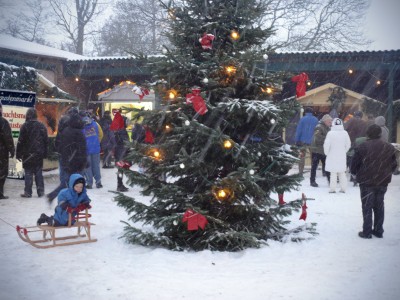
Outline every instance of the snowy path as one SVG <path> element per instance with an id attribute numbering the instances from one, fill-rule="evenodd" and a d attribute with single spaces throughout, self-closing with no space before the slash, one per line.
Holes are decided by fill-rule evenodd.
<path id="1" fill-rule="evenodd" d="M 300 197 L 301 192 L 317 200 L 308 202 L 308 214 L 307 223 L 316 222 L 319 235 L 313 240 L 301 243 L 284 243 L 270 242 L 270 246 L 259 249 L 251 249 L 237 253 L 199 252 L 174 252 L 162 249 L 153 249 L 127 244 L 120 237 L 123 232 L 123 225 L 119 220 L 127 220 L 126 212 L 112 201 L 113 194 L 106 191 L 116 189 L 116 169 L 102 169 L 104 189 L 88 190 L 93 204 L 93 222 L 97 224 L 91 231 L 99 242 L 44 250 L 34 248 L 19 239 L 13 227 L 18 224 L 22 226 L 34 225 L 41 212 L 52 214 L 54 205 L 50 208 L 44 198 L 24 199 L 18 196 L 23 190 L 23 181 L 6 180 L 5 192 L 13 199 L 0 200 L 0 298 L 5 300 L 22 299 L 36 300 L 43 299 L 55 300 L 62 299 L 132 299 L 136 300 L 169 299 L 230 299 L 305 299 L 309 300 L 334 299 L 392 300 L 400 299 L 400 196 L 400 177 L 395 175 L 386 195 L 386 212 L 384 239 L 361 240 L 357 235 L 362 223 L 361 207 L 358 187 L 349 186 L 347 194 L 329 194 L 326 179 L 318 177 L 319 188 L 310 188 L 308 176 L 304 181 L 302 189 L 284 196 L 286 201 Z M 46 192 L 50 191 L 57 183 L 58 177 L 48 175 L 46 179 Z M 293 226 L 304 224 L 298 212 L 293 215 Z M 139 193 L 132 188 L 127 193 L 139 198 Z"/>

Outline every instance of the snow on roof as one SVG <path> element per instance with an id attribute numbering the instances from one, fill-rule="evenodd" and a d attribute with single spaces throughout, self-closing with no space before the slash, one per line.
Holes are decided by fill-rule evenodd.
<path id="1" fill-rule="evenodd" d="M 27 41 L 23 40 L 4 34 L 0 34 L 0 48 L 12 50 L 39 55 L 53 57 L 61 58 L 69 60 L 75 59 L 86 59 L 87 57 L 77 54 L 62 50 L 47 46 Z"/>

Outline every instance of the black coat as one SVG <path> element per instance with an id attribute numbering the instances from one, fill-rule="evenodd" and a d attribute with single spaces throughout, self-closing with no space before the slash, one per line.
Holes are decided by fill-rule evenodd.
<path id="1" fill-rule="evenodd" d="M 111 117 L 104 117 L 100 119 L 99 123 L 102 129 L 103 133 L 103 138 L 101 142 L 101 148 L 104 150 L 112 150 L 115 146 L 116 141 L 115 140 L 114 132 L 110 130 L 110 126 L 112 122 L 112 121 Z"/>
<path id="2" fill-rule="evenodd" d="M 361 185 L 370 186 L 387 186 L 391 181 L 392 173 L 397 169 L 397 164 L 395 154 L 396 150 L 392 145 L 379 139 L 369 139 L 355 148 L 355 152 L 352 160 L 350 169 L 352 174 L 355 174 L 357 182 Z"/>
<path id="3" fill-rule="evenodd" d="M 22 159 L 23 168 L 43 167 L 43 159 L 47 157 L 48 151 L 48 139 L 47 130 L 45 126 L 40 122 L 35 119 L 26 121 L 22 126 L 20 132 L 17 145 L 16 158 L 18 159 Z"/>
<path id="4" fill-rule="evenodd" d="M 4 118 L 0 116 L 0 178 L 3 177 L 7 176 L 8 172 L 8 165 L 10 153 L 13 157 L 15 153 L 15 148 L 14 143 L 10 126 L 7 120 Z"/>
<path id="5" fill-rule="evenodd" d="M 86 144 L 86 140 L 85 136 L 82 131 L 84 126 L 83 122 L 79 116 L 73 116 L 68 121 L 68 125 L 59 135 L 59 150 L 61 161 L 61 165 L 69 174 L 82 172 L 86 167 L 87 161 Z"/>

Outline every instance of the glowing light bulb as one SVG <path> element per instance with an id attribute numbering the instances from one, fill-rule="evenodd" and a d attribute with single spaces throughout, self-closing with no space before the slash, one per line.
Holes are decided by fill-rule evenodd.
<path id="1" fill-rule="evenodd" d="M 75 77 L 75 81 L 78 82 L 79 82 L 79 78 L 77 77 Z"/>
<path id="2" fill-rule="evenodd" d="M 108 78 L 105 79 L 106 82 L 110 82 L 110 79 Z"/>
<path id="3" fill-rule="evenodd" d="M 380 79 L 379 81 L 378 79 L 376 82 L 377 85 L 380 85 L 381 83 Z"/>
<path id="4" fill-rule="evenodd" d="M 353 72 L 353 69 L 349 69 L 348 72 L 349 74 L 353 74 L 354 70 Z"/>
<path id="5" fill-rule="evenodd" d="M 250 171 L 249 169 L 249 174 L 252 175 L 254 175 L 255 172 L 252 168 Z"/>
<path id="6" fill-rule="evenodd" d="M 227 141 L 224 141 L 223 145 L 225 149 L 229 149 L 232 148 L 233 145 L 231 141 L 229 140 L 225 140 Z"/>
<path id="7" fill-rule="evenodd" d="M 209 81 L 209 79 L 208 78 L 204 78 L 203 80 L 204 81 L 202 82 L 207 84 Z"/>
<path id="8" fill-rule="evenodd" d="M 227 66 L 225 69 L 228 74 L 232 74 L 236 72 L 236 68 L 233 66 Z"/>
<path id="9" fill-rule="evenodd" d="M 225 198 L 227 194 L 226 193 L 224 189 L 220 189 L 222 190 L 219 190 L 217 194 L 220 199 L 221 199 Z"/>
<path id="10" fill-rule="evenodd" d="M 181 170 L 182 169 L 186 168 L 185 167 L 185 166 L 182 162 L 180 165 Z"/>
<path id="11" fill-rule="evenodd" d="M 235 30 L 232 30 L 230 35 L 233 40 L 236 40 L 240 38 L 240 37 L 239 33 Z"/>
<path id="12" fill-rule="evenodd" d="M 276 120 L 275 119 L 271 119 L 270 122 L 271 124 L 275 124 L 276 122 Z"/>
<path id="13" fill-rule="evenodd" d="M 187 126 L 191 125 L 190 124 L 190 121 L 188 120 L 186 120 L 184 124 Z"/>

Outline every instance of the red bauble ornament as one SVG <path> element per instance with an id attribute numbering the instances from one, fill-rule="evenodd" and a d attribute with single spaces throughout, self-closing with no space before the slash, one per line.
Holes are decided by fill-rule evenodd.
<path id="1" fill-rule="evenodd" d="M 188 104 L 192 104 L 195 111 L 200 115 L 204 115 L 208 110 L 204 100 L 201 96 L 200 93 L 201 92 L 200 88 L 196 87 L 192 89 L 192 93 L 186 95 L 186 103 Z"/>
<path id="2" fill-rule="evenodd" d="M 199 41 L 201 44 L 203 49 L 212 49 L 212 42 L 215 38 L 215 36 L 211 34 L 204 33 L 202 37 L 199 40 Z"/>
<path id="3" fill-rule="evenodd" d="M 187 229 L 190 231 L 194 231 L 199 229 L 199 226 L 204 231 L 205 227 L 208 223 L 208 222 L 205 216 L 199 213 L 197 213 L 191 209 L 187 209 L 183 216 L 182 222 L 187 222 Z"/>
<path id="4" fill-rule="evenodd" d="M 306 83 L 309 78 L 307 74 L 303 72 L 304 73 L 302 73 L 291 78 L 292 82 L 296 82 L 296 97 L 298 98 L 304 96 L 306 91 Z"/>

